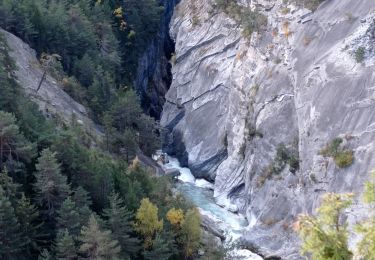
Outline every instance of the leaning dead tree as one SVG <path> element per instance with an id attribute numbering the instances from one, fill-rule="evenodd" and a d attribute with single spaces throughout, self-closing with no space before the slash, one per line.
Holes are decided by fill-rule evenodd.
<path id="1" fill-rule="evenodd" d="M 36 90 L 37 93 L 40 89 L 45 79 L 46 79 L 47 73 L 51 68 L 53 68 L 56 63 L 61 60 L 61 56 L 57 54 L 53 54 L 49 55 L 50 54 L 43 53 L 41 56 L 40 61 L 43 68 L 43 74 L 41 79 Z"/>

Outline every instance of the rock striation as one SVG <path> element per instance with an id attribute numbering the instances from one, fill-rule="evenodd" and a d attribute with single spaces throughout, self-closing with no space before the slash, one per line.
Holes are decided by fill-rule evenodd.
<path id="1" fill-rule="evenodd" d="M 214 8 L 213 1 L 182 0 L 176 7 L 170 26 L 170 33 L 175 43 L 175 63 L 172 69 L 173 80 L 165 98 L 161 122 L 169 131 L 166 148 L 174 147 L 173 152 L 185 166 L 189 166 L 195 176 L 204 178 L 215 183 L 215 196 L 219 204 L 229 208 L 235 207 L 246 215 L 250 224 L 243 237 L 244 243 L 257 248 L 264 256 L 276 255 L 286 259 L 301 259 L 298 247 L 299 241 L 291 226 L 300 212 L 312 213 L 319 204 L 319 197 L 326 192 L 356 192 L 357 199 L 352 209 L 359 218 L 363 212 L 359 197 L 370 171 L 375 168 L 375 77 L 374 73 L 375 51 L 375 2 L 371 0 L 330 0 L 321 4 L 315 12 L 278 0 L 242 0 L 243 8 L 258 8 L 268 19 L 268 27 L 249 38 L 242 37 L 242 27 L 227 15 Z M 353 164 L 345 168 L 338 167 L 333 159 L 321 155 L 322 149 L 336 137 L 342 138 L 341 146 L 353 151 L 354 159 Z M 353 224 L 356 220 L 350 213 L 349 220 Z M 353 236 L 353 246 L 356 240 Z"/>

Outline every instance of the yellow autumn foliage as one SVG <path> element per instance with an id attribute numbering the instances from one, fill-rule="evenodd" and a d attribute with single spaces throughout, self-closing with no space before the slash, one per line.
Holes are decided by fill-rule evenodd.
<path id="1" fill-rule="evenodd" d="M 161 231 L 163 228 L 163 221 L 158 219 L 158 210 L 157 206 L 152 203 L 148 198 L 143 198 L 141 204 L 136 214 L 135 230 L 145 238 L 145 248 L 149 248 L 152 244 L 152 240 L 154 235 L 157 231 Z"/>
<path id="2" fill-rule="evenodd" d="M 168 220 L 171 224 L 171 225 L 179 227 L 180 226 L 181 226 L 184 221 L 184 215 L 183 210 L 179 209 L 172 208 L 167 212 L 166 216 Z"/>

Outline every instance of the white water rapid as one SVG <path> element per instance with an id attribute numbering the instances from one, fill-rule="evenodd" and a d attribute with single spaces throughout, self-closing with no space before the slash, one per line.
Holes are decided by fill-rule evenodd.
<path id="1" fill-rule="evenodd" d="M 203 179 L 195 179 L 189 168 L 181 167 L 179 161 L 175 158 L 168 156 L 169 162 L 162 166 L 166 170 L 176 169 L 180 172 L 179 181 L 176 186 L 177 190 L 197 206 L 201 214 L 207 216 L 225 232 L 225 237 L 224 246 L 229 248 L 239 239 L 242 233 L 247 227 L 249 223 L 243 215 L 230 212 L 226 209 L 216 204 L 213 195 L 213 184 Z M 263 258 L 245 249 L 234 249 L 229 252 L 230 259 L 259 260 Z"/>

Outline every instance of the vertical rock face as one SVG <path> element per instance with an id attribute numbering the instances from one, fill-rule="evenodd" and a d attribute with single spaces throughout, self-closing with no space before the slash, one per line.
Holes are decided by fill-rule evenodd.
<path id="1" fill-rule="evenodd" d="M 159 120 L 165 100 L 165 95 L 168 90 L 171 83 L 171 72 L 170 74 L 171 65 L 169 61 L 174 50 L 174 44 L 169 35 L 169 23 L 170 23 L 174 8 L 179 1 L 180 0 L 163 0 L 164 12 L 161 22 L 160 29 L 158 33 L 138 62 L 138 68 L 135 83 L 135 87 L 141 98 L 142 106 L 146 109 L 149 114 Z"/>
<path id="2" fill-rule="evenodd" d="M 269 1 L 263 0 L 242 1 L 244 8 L 259 8 L 268 19 L 267 28 L 249 38 L 242 37 L 240 25 L 218 10 L 213 9 L 212 1 L 182 0 L 175 10 L 170 27 L 170 33 L 176 44 L 176 61 L 172 69 L 173 77 L 172 84 L 167 94 L 161 121 L 170 131 L 170 144 L 177 146 L 175 152 L 184 163 L 190 167 L 195 175 L 215 182 L 215 196 L 219 204 L 237 207 L 247 215 L 250 225 L 244 236 L 245 241 L 256 246 L 265 254 L 279 255 L 287 259 L 299 259 L 298 240 L 290 227 L 300 212 L 312 212 L 319 204 L 319 198 L 325 192 L 354 192 L 360 195 L 370 170 L 375 169 L 375 77 L 374 73 L 375 55 L 375 2 L 371 0 L 332 0 L 324 2 L 314 13 L 299 7 L 284 4 L 282 0 Z M 339 136 L 343 141 L 341 146 L 354 151 L 354 163 L 346 168 L 338 168 L 332 158 L 321 156 L 320 152 L 330 141 Z M 359 198 L 352 208 L 360 217 L 362 208 Z M 299 169 L 294 163 L 299 160 Z"/>

